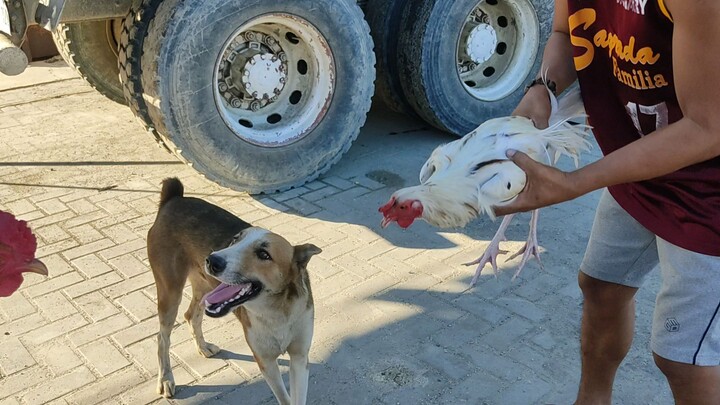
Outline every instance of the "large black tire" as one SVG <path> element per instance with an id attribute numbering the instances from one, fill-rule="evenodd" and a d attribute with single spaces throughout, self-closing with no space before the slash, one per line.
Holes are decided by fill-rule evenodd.
<path id="1" fill-rule="evenodd" d="M 403 93 L 398 74 L 398 46 L 400 30 L 399 24 L 403 9 L 409 0 L 368 0 L 365 13 L 366 19 L 369 24 L 375 47 L 376 66 L 375 96 L 374 101 L 379 101 L 393 111 L 410 115 L 415 115 L 414 110 L 407 101 Z"/>
<path id="2" fill-rule="evenodd" d="M 124 104 L 125 100 L 119 78 L 117 45 L 117 28 L 121 22 L 120 20 L 103 20 L 101 21 L 89 21 L 77 23 L 61 24 L 54 30 L 53 36 L 56 46 L 66 62 L 89 84 L 99 92 L 108 98 L 118 103 Z"/>
<path id="3" fill-rule="evenodd" d="M 119 44 L 118 64 L 120 81 L 122 85 L 125 100 L 131 110 L 147 130 L 152 134 L 159 145 L 174 153 L 174 149 L 169 145 L 167 140 L 155 127 L 150 117 L 144 96 L 144 92 L 141 78 L 143 70 L 142 61 L 143 49 L 149 27 L 156 15 L 157 9 L 164 0 L 144 0 L 134 2 L 127 16 L 123 21 Z M 177 5 L 177 0 L 165 0 L 167 9 L 172 10 Z M 169 17 L 169 12 L 165 17 Z"/>
<path id="4" fill-rule="evenodd" d="M 365 120 L 373 92 L 374 58 L 369 29 L 357 4 L 349 0 L 298 0 L 291 2 L 280 0 L 209 0 L 199 3 L 180 0 L 165 1 L 160 4 L 149 26 L 143 45 L 141 82 L 144 98 L 154 102 L 145 104 L 153 127 L 164 136 L 175 152 L 208 178 L 222 185 L 252 193 L 266 193 L 286 190 L 314 179 L 327 170 L 349 149 Z M 322 113 L 309 129 L 279 146 L 268 147 L 251 142 L 230 128 L 221 114 L 222 101 L 216 99 L 214 73 L 225 44 L 241 27 L 256 21 L 256 17 L 271 18 L 279 13 L 303 20 L 323 37 L 332 56 L 334 89 Z M 312 91 L 306 98 L 314 99 Z M 289 61 L 288 66 L 294 67 L 294 61 Z"/>
<path id="5" fill-rule="evenodd" d="M 524 85 L 538 72 L 545 43 L 550 33 L 553 11 L 553 0 L 418 0 L 407 4 L 403 12 L 399 48 L 399 77 L 404 94 L 415 112 L 430 124 L 442 130 L 461 136 L 471 131 L 486 119 L 510 114 L 522 96 Z M 511 67 L 499 71 L 490 66 L 487 77 L 503 85 L 496 91 L 499 95 L 483 99 L 465 86 L 472 81 L 463 82 L 458 67 L 460 39 L 469 37 L 463 30 L 466 19 L 477 6 L 487 7 L 492 14 L 494 6 L 517 11 L 518 7 L 524 10 L 523 16 L 532 16 L 535 29 L 523 28 L 511 15 L 489 20 L 486 24 L 498 30 L 517 30 L 512 34 L 518 38 L 514 43 L 504 44 L 501 52 L 499 43 L 490 58 L 497 56 Z M 512 62 L 515 54 L 530 58 L 522 62 Z M 524 46 L 523 51 L 515 51 L 514 46 Z M 530 40 L 537 41 L 535 46 L 527 46 Z M 528 49 L 538 50 L 534 55 L 528 53 Z"/>

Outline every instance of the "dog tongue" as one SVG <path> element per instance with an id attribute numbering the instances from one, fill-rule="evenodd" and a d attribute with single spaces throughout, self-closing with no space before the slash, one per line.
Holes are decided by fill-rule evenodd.
<path id="1" fill-rule="evenodd" d="M 231 285 L 222 283 L 213 290 L 208 293 L 204 296 L 203 301 L 209 305 L 221 303 L 227 301 L 237 295 L 241 290 L 247 286 L 247 284 Z"/>

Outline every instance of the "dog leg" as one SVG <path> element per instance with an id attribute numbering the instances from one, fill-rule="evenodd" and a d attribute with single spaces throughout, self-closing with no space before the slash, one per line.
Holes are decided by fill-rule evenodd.
<path id="1" fill-rule="evenodd" d="M 306 353 L 300 354 L 290 355 L 290 381 L 292 405 L 305 405 L 307 396 L 309 373 L 308 357 Z"/>
<path id="2" fill-rule="evenodd" d="M 277 359 L 262 359 L 255 355 L 255 359 L 259 367 L 266 382 L 267 382 L 280 405 L 291 405 L 291 400 L 284 383 L 277 363 Z"/>
<path id="3" fill-rule="evenodd" d="M 171 398 L 175 392 L 175 384 L 169 355 L 170 341 L 170 336 L 174 325 L 181 299 L 182 293 L 182 285 L 176 289 L 158 288 L 158 313 L 160 324 L 160 329 L 158 335 L 158 360 L 159 364 L 157 392 L 166 398 Z"/>
<path id="4" fill-rule="evenodd" d="M 193 291 L 193 296 L 188 308 L 184 315 L 184 317 L 188 324 L 191 334 L 194 339 L 198 352 L 203 356 L 207 358 L 212 357 L 220 351 L 219 347 L 211 343 L 205 341 L 202 329 L 203 309 L 201 305 L 201 300 L 203 296 L 202 290 L 197 286 L 201 281 L 195 279 L 191 275 L 191 283 Z"/>

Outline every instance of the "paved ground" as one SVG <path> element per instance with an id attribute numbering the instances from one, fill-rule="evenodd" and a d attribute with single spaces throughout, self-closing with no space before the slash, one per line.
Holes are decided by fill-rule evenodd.
<path id="1" fill-rule="evenodd" d="M 0 404 L 125 404 L 166 403 L 155 394 L 157 324 L 154 287 L 145 252 L 145 235 L 155 215 L 160 181 L 166 176 L 179 175 L 189 193 L 215 202 L 250 221 L 282 234 L 295 243 L 311 241 L 325 250 L 309 264 L 317 306 L 316 334 L 311 355 L 310 404 L 569 404 L 573 399 L 579 377 L 578 339 L 581 302 L 575 275 L 588 235 L 597 194 L 542 211 L 539 237 L 544 249 L 544 271 L 532 263 L 517 280 L 511 281 L 511 272 L 484 277 L 476 288 L 466 289 L 472 272 L 460 264 L 478 256 L 499 224 L 482 218 L 465 229 L 440 231 L 421 222 L 405 232 L 396 227 L 380 230 L 377 209 L 398 186 L 415 183 L 418 170 L 434 146 L 451 138 L 401 116 L 374 111 L 350 153 L 323 178 L 297 190 L 270 196 L 252 197 L 211 184 L 158 148 L 126 109 L 103 98 L 72 75 L 63 65 L 38 65 L 19 79 L 0 78 L 0 208 L 29 221 L 39 238 L 39 254 L 51 270 L 50 278 L 29 275 L 22 289 L 11 298 L 0 300 Z M 273 404 L 272 395 L 249 355 L 239 324 L 231 318 L 205 321 L 206 338 L 225 349 L 214 359 L 204 359 L 195 352 L 186 326 L 179 322 L 173 335 L 172 356 L 179 389 L 174 404 L 214 403 Z M 649 322 L 658 279 L 653 278 L 639 295 L 637 333 L 631 353 L 618 374 L 615 402 L 628 404 L 671 404 L 669 392 L 649 353 Z M 507 247 L 518 248 L 526 236 L 526 217 L 509 229 Z"/>

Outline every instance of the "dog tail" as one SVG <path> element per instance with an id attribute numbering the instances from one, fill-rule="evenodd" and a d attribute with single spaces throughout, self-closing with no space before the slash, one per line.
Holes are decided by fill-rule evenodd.
<path id="1" fill-rule="evenodd" d="M 177 197 L 182 197 L 184 193 L 184 186 L 178 178 L 175 177 L 171 178 L 167 178 L 163 180 L 159 206 L 161 207 L 165 205 L 170 200 Z"/>

